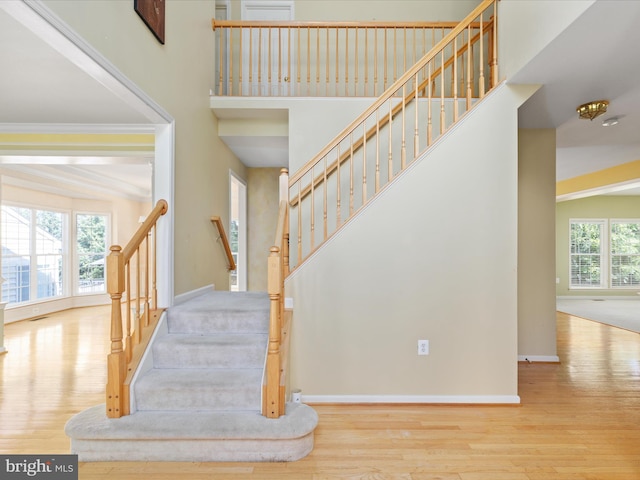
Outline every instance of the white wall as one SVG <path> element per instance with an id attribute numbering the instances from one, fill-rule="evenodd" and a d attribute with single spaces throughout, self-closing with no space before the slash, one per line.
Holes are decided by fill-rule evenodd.
<path id="1" fill-rule="evenodd" d="M 288 279 L 287 289 L 294 302 L 291 361 L 291 387 L 300 388 L 308 401 L 394 401 L 472 401 L 517 402 L 517 108 L 536 88 L 502 86 L 488 98 L 463 122 L 449 132 L 427 157 L 416 163 L 349 225 Z M 417 356 L 417 339 L 429 339 L 431 347 L 430 356 Z"/>

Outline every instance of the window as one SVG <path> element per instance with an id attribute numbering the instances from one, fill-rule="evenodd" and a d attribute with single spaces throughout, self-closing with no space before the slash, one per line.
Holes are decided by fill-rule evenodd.
<path id="1" fill-rule="evenodd" d="M 640 288 L 640 221 L 612 220 L 599 219 L 597 220 L 570 220 L 570 288 Z"/>
<path id="2" fill-rule="evenodd" d="M 11 206 L 3 206 L 1 222 L 2 260 L 2 275 L 5 280 L 2 286 L 2 300 L 11 303 L 19 303 L 56 297 L 63 295 L 64 270 L 63 241 L 66 218 L 65 213 Z"/>
<path id="3" fill-rule="evenodd" d="M 78 263 L 77 277 L 78 281 L 78 293 L 102 293 L 106 291 L 105 278 L 105 269 L 107 246 L 106 242 L 107 222 L 107 216 L 95 214 L 76 214 L 76 248 Z"/>

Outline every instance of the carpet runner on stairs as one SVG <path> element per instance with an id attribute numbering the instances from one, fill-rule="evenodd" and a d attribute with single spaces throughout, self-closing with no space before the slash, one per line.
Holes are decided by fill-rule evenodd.
<path id="1" fill-rule="evenodd" d="M 269 300 L 267 294 L 251 292 L 236 293 L 212 291 L 169 309 L 158 326 L 144 371 L 139 372 L 132 388 L 132 414 L 118 419 L 107 419 L 104 405 L 94 407 L 73 417 L 68 423 L 65 430 L 72 440 L 72 453 L 78 453 L 80 461 L 140 460 L 145 461 L 291 461 L 306 456 L 313 447 L 313 432 L 317 423 L 317 416 L 314 410 L 303 404 L 286 404 L 286 414 L 278 419 L 267 419 L 261 415 L 261 387 L 268 339 L 269 317 Z"/>

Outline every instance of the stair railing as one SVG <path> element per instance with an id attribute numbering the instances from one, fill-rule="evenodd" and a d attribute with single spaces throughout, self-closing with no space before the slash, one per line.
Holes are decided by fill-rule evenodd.
<path id="1" fill-rule="evenodd" d="M 285 295 L 284 288 L 284 281 L 289 272 L 289 239 L 288 202 L 284 200 L 280 202 L 278 220 L 274 244 L 270 249 L 268 260 L 267 281 L 267 289 L 270 301 L 270 315 L 268 348 L 262 396 L 262 415 L 268 418 L 277 418 L 285 414 L 285 381 L 283 369 L 283 357 L 282 344 L 285 313 L 284 302 Z"/>
<path id="2" fill-rule="evenodd" d="M 289 179 L 290 231 L 296 233 L 297 253 L 291 260 L 291 269 L 296 268 L 373 198 L 378 193 L 420 156 L 498 83 L 497 44 L 497 0 L 484 0 L 428 53 L 409 69 L 366 110 L 313 158 Z"/>
<path id="3" fill-rule="evenodd" d="M 107 362 L 106 411 L 108 417 L 117 418 L 130 413 L 129 381 L 139 362 L 162 311 L 158 306 L 157 298 L 156 251 L 156 225 L 159 218 L 167 212 L 169 206 L 165 200 L 159 200 L 153 209 L 124 248 L 119 245 L 112 245 L 107 260 L 107 290 L 111 298 L 111 344 Z M 125 313 L 123 320 L 123 308 Z"/>
<path id="4" fill-rule="evenodd" d="M 224 250 L 227 263 L 227 267 L 230 272 L 236 270 L 236 266 L 230 246 L 229 241 L 224 228 L 221 218 L 218 216 L 212 216 L 211 221 L 216 227 L 218 231 L 219 236 L 217 240 L 221 241 Z"/>
<path id="5" fill-rule="evenodd" d="M 395 81 L 457 26 L 457 22 L 315 22 L 293 21 L 241 21 L 212 19 L 212 29 L 217 32 L 216 68 L 217 72 L 215 94 L 221 96 L 353 96 L 376 97 Z M 469 28 L 477 31 L 481 26 L 472 23 Z"/>

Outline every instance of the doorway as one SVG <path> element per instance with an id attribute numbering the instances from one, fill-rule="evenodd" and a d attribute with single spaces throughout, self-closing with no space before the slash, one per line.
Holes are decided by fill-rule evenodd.
<path id="1" fill-rule="evenodd" d="M 231 252 L 236 265 L 236 270 L 230 272 L 230 291 L 246 291 L 247 287 L 247 213 L 246 209 L 247 199 L 247 187 L 245 182 L 232 171 L 230 171 L 230 220 L 229 231 Z"/>

